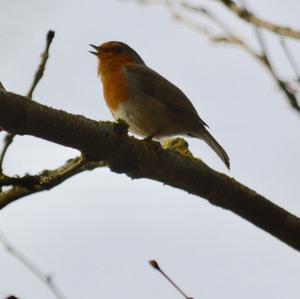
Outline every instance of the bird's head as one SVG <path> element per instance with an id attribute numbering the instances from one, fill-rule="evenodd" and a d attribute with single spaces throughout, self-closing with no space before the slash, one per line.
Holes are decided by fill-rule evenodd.
<path id="1" fill-rule="evenodd" d="M 100 46 L 90 45 L 95 51 L 88 51 L 91 53 L 97 56 L 100 61 L 100 63 L 106 64 L 107 63 L 114 63 L 118 62 L 127 63 L 131 63 L 144 64 L 143 60 L 142 59 L 135 50 L 134 50 L 126 44 L 118 41 L 111 41 L 101 44 Z"/>

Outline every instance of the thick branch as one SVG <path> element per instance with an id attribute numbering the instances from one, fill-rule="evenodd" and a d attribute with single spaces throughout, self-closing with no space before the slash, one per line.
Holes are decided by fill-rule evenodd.
<path id="1" fill-rule="evenodd" d="M 97 122 L 81 116 L 69 114 L 63 111 L 50 108 L 32 101 L 27 101 L 25 97 L 0 90 L 0 127 L 14 134 L 25 134 L 34 136 L 66 146 L 74 148 L 84 153 L 88 160 L 105 161 L 112 171 L 119 173 L 124 173 L 133 178 L 149 178 L 205 198 L 213 204 L 233 212 L 256 225 L 296 249 L 300 251 L 300 219 L 274 204 L 259 194 L 225 175 L 215 171 L 199 160 L 179 154 L 170 150 L 163 150 L 158 143 L 138 140 L 133 137 L 129 137 L 124 126 L 109 122 Z M 9 201 L 2 201 L 2 207 L 10 203 Z"/>
<path id="2" fill-rule="evenodd" d="M 245 21 L 256 26 L 263 28 L 281 36 L 285 36 L 296 39 L 300 39 L 300 31 L 284 26 L 280 26 L 264 20 L 258 17 L 244 8 L 235 3 L 234 1 L 230 0 L 218 0 L 239 17 Z"/>

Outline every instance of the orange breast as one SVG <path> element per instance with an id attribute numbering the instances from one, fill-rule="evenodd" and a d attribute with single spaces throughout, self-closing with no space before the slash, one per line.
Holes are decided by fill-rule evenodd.
<path id="1" fill-rule="evenodd" d="M 102 60 L 99 66 L 99 70 L 98 70 L 102 80 L 105 100 L 107 104 L 111 110 L 117 110 L 120 103 L 124 102 L 128 100 L 128 81 L 126 73 L 122 69 L 126 64 L 133 63 L 127 59 L 116 59 L 108 61 Z"/>
<path id="2" fill-rule="evenodd" d="M 104 97 L 109 108 L 113 110 L 117 110 L 120 103 L 126 101 L 128 98 L 127 77 L 120 71 L 116 72 L 113 72 L 113 73 L 102 76 L 103 87 L 104 93 Z"/>

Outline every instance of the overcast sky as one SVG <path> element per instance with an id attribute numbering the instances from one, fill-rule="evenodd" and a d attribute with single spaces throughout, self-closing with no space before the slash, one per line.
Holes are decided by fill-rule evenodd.
<path id="1" fill-rule="evenodd" d="M 53 190 L 24 198 L 0 211 L 0 227 L 12 242 L 45 271 L 54 274 L 54 278 L 68 299 L 97 298 L 113 299 L 117 298 L 170 299 L 181 298 L 180 294 L 146 263 L 154 258 L 187 293 L 197 299 L 236 298 L 295 298 L 299 296 L 300 259 L 297 252 L 232 213 L 210 205 L 206 200 L 150 180 L 131 180 L 127 176 L 113 173 L 107 169 L 100 169 L 72 178 Z M 264 68 L 241 50 L 232 46 L 214 45 L 188 27 L 173 20 L 167 10 L 160 6 L 141 6 L 132 1 L 0 0 L 0 80 L 9 91 L 26 94 L 39 61 L 39 56 L 45 44 L 45 35 L 50 28 L 56 32 L 46 72 L 35 93 L 34 99 L 41 103 L 98 120 L 113 120 L 104 102 L 101 87 L 96 72 L 96 58 L 88 53 L 90 43 L 97 44 L 111 40 L 119 40 L 129 44 L 139 53 L 147 64 L 181 88 L 193 102 L 201 117 L 209 124 L 212 133 L 226 149 L 231 159 L 232 170 L 228 172 L 215 154 L 201 141 L 189 140 L 191 151 L 213 168 L 226 173 L 295 214 L 300 215 L 299 181 L 300 117 L 290 109 L 286 100 Z M 10 174 L 36 173 L 44 169 L 57 167 L 78 153 L 74 150 L 24 135 L 16 138 L 8 153 L 4 168 Z M 48 289 L 0 246 L 0 299 L 10 294 L 26 299 L 54 298 Z M 298 0 L 275 1 L 265 0 L 249 0 L 248 4 L 261 16 L 278 23 L 300 28 L 299 16 L 300 4 Z M 292 80 L 295 76 L 278 44 L 278 37 L 264 32 L 276 69 L 285 79 Z M 206 0 L 201 2 L 207 4 L 258 50 L 252 28 L 243 23 L 214 2 Z M 289 45 L 300 65 L 300 43 L 288 39 Z"/>

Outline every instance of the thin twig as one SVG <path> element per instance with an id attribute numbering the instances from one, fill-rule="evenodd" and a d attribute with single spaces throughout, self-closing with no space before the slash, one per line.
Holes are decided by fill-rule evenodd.
<path id="1" fill-rule="evenodd" d="M 30 88 L 27 94 L 27 98 L 28 96 L 31 100 L 34 91 L 37 85 L 43 76 L 45 69 L 46 64 L 49 57 L 49 52 L 50 46 L 55 35 L 55 32 L 51 30 L 49 31 L 48 31 L 46 39 L 46 47 L 42 54 L 41 55 L 41 60 L 37 70 L 35 74 L 34 79 Z"/>
<path id="2" fill-rule="evenodd" d="M 4 142 L 2 150 L 0 154 L 0 173 L 2 173 L 2 168 L 4 157 L 8 147 L 11 143 L 12 142 L 13 134 L 7 133 L 4 138 Z M 0 89 L 2 90 L 6 90 L 2 83 L 0 81 Z"/>
<path id="3" fill-rule="evenodd" d="M 58 185 L 69 178 L 75 175 L 88 170 L 93 170 L 93 169 L 106 166 L 106 162 L 100 162 L 86 161 L 84 157 L 80 156 L 80 157 L 75 158 L 68 161 L 62 166 L 56 169 L 52 170 L 44 170 L 41 174 L 37 175 L 27 175 L 23 177 L 9 177 L 4 175 L 0 176 L 0 186 L 13 186 L 8 190 L 0 193 L 0 207 L 4 207 L 11 202 L 19 198 L 35 193 L 51 189 Z"/>
<path id="4" fill-rule="evenodd" d="M 280 26 L 264 20 L 258 17 L 244 7 L 240 6 L 233 1 L 231 0 L 217 0 L 221 3 L 234 13 L 240 18 L 253 25 L 257 27 L 260 27 L 272 32 L 281 36 L 285 36 L 296 39 L 300 39 L 300 31 L 284 26 Z"/>
<path id="5" fill-rule="evenodd" d="M 184 23 L 205 36 L 211 41 L 214 42 L 232 44 L 238 46 L 244 50 L 254 58 L 264 65 L 275 81 L 280 89 L 281 89 L 287 98 L 291 107 L 300 114 L 300 106 L 294 90 L 290 86 L 288 83 L 279 78 L 270 62 L 268 55 L 264 55 L 264 53 L 258 53 L 245 41 L 230 29 L 221 18 L 220 18 L 207 9 L 200 6 L 196 6 L 191 4 L 184 1 L 180 2 L 181 7 L 200 14 L 204 15 L 218 27 L 223 31 L 222 35 L 218 36 L 215 34 L 205 26 L 198 23 L 190 19 L 177 11 L 171 1 L 165 0 L 158 3 L 165 5 L 175 19 Z M 156 4 L 156 1 L 147 0 L 141 2 L 144 3 L 150 4 L 152 3 Z"/>
<path id="6" fill-rule="evenodd" d="M 152 260 L 149 261 L 150 266 L 151 266 L 165 277 L 171 284 L 174 288 L 179 291 L 181 295 L 186 299 L 193 299 L 192 297 L 188 297 L 169 276 L 162 270 L 157 262 L 158 261 Z"/>
<path id="7" fill-rule="evenodd" d="M 8 149 L 8 148 L 12 142 L 15 135 L 13 134 L 7 133 L 4 138 L 3 145 L 0 155 L 0 173 L 4 172 L 3 171 L 3 163 L 5 155 Z"/>
<path id="8" fill-rule="evenodd" d="M 290 64 L 296 75 L 298 83 L 299 81 L 300 83 L 300 71 L 298 65 L 287 44 L 284 38 L 281 38 L 280 41 L 282 48 Z"/>
<path id="9" fill-rule="evenodd" d="M 10 242 L 2 231 L 0 231 L 0 241 L 3 245 L 9 254 L 13 256 L 16 259 L 22 264 L 47 286 L 49 289 L 57 299 L 64 299 L 65 297 L 60 289 L 56 284 L 54 281 L 52 276 L 48 274 L 46 274 L 34 263 Z"/>
<path id="10" fill-rule="evenodd" d="M 182 22 L 193 29 L 202 34 L 210 41 L 215 43 L 219 43 L 232 44 L 238 46 L 244 50 L 250 55 L 264 64 L 263 57 L 256 52 L 247 42 L 243 40 L 220 18 L 215 15 L 208 9 L 201 6 L 196 6 L 186 2 L 182 1 L 180 3 L 181 7 L 194 12 L 202 14 L 206 17 L 214 24 L 224 32 L 221 34 L 217 34 L 207 27 L 199 23 L 192 20 L 176 10 L 172 2 L 166 0 L 158 3 L 165 5 L 168 9 L 173 17 L 178 21 Z M 155 4 L 158 2 L 149 0 L 145 0 L 141 3 Z"/>
<path id="11" fill-rule="evenodd" d="M 40 63 L 36 72 L 32 83 L 26 96 L 30 99 L 31 99 L 34 91 L 37 85 L 43 76 L 45 69 L 46 64 L 49 57 L 49 49 L 55 34 L 54 31 L 49 30 L 47 34 L 46 41 L 46 45 L 45 49 L 41 55 L 41 59 Z M 13 141 L 13 140 L 15 136 L 16 135 L 8 133 L 4 138 L 4 142 L 2 150 L 0 154 L 0 172 L 4 171 L 3 170 L 3 164 L 4 158 L 9 147 Z M 4 89 L 3 85 L 1 84 L 2 89 Z"/>
<path id="12" fill-rule="evenodd" d="M 276 72 L 270 60 L 266 43 L 264 39 L 261 31 L 259 27 L 255 25 L 253 25 L 256 36 L 261 48 L 263 58 L 266 66 L 277 83 L 279 88 L 283 91 L 289 101 L 291 107 L 298 112 L 300 112 L 300 106 L 297 98 L 294 91 L 290 88 L 288 84 L 282 80 Z M 249 11 L 248 7 L 246 3 L 246 0 L 240 0 L 242 4 L 245 11 Z"/>
<path id="13" fill-rule="evenodd" d="M 256 59 L 260 60 L 262 63 L 262 56 L 257 53 L 256 52 L 253 48 L 236 33 L 219 17 L 207 8 L 205 8 L 201 6 L 196 6 L 183 2 L 182 1 L 181 6 L 184 8 L 194 12 L 199 13 L 206 17 L 221 30 L 223 31 L 223 35 L 219 37 L 213 36 L 207 36 L 211 41 L 216 42 L 220 42 L 232 44 L 238 46 L 244 50 L 249 54 Z"/>

